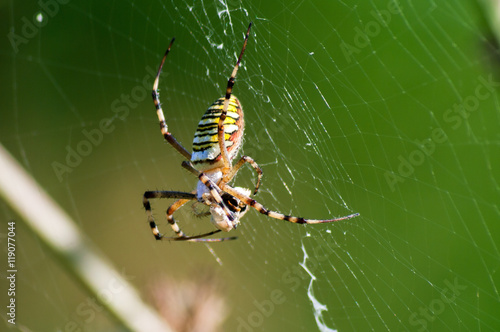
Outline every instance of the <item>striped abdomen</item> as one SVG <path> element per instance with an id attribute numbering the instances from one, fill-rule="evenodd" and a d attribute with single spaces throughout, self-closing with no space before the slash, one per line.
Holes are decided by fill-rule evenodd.
<path id="1" fill-rule="evenodd" d="M 196 168 L 202 171 L 218 168 L 223 166 L 223 162 L 218 141 L 218 124 L 224 103 L 225 98 L 218 98 L 207 110 L 200 121 L 194 136 L 193 145 L 193 151 L 191 160 Z M 232 160 L 238 152 L 242 144 L 244 125 L 243 113 L 240 102 L 235 96 L 231 96 L 224 125 L 226 147 L 228 151 L 229 159 Z"/>

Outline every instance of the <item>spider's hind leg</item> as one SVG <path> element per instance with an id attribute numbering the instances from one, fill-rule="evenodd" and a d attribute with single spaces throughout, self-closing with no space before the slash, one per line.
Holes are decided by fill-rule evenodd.
<path id="1" fill-rule="evenodd" d="M 221 155 L 224 163 L 223 172 L 225 174 L 230 171 L 232 167 L 231 163 L 231 159 L 228 153 L 225 137 L 224 121 L 225 121 L 227 114 L 234 84 L 235 84 L 235 80 L 240 64 L 242 58 L 246 48 L 248 39 L 250 34 L 252 23 L 250 23 L 247 30 L 244 41 L 242 49 L 238 58 L 237 62 L 229 79 L 227 84 L 223 107 L 219 118 L 217 134 L 218 134 L 218 141 Z"/>

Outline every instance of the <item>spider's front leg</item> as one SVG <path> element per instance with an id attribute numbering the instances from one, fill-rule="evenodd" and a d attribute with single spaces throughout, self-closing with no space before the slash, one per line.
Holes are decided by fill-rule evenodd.
<path id="1" fill-rule="evenodd" d="M 173 230 L 179 237 L 185 237 L 184 233 L 180 229 L 173 217 L 173 213 L 182 206 L 186 203 L 191 200 L 196 200 L 196 195 L 193 193 L 180 192 L 172 191 L 146 191 L 143 196 L 143 205 L 146 211 L 148 218 L 149 223 L 153 234 L 156 240 L 160 240 L 165 237 L 160 233 L 156 223 L 154 220 L 151 209 L 150 199 L 169 198 L 174 198 L 178 199 L 175 203 L 170 206 L 167 211 L 167 219 Z"/>
<path id="2" fill-rule="evenodd" d="M 190 162 L 184 161 L 182 164 L 183 167 L 198 177 L 199 181 L 197 189 L 197 193 L 198 201 L 202 202 L 210 207 L 211 218 L 211 222 L 219 229 L 227 232 L 237 227 L 239 223 L 239 219 L 246 213 L 246 205 L 242 203 L 229 194 L 223 192 L 216 183 L 223 184 L 221 171 L 207 173 L 201 172 L 194 168 Z M 250 190 L 243 188 L 234 188 L 243 195 L 250 195 Z"/>
<path id="3" fill-rule="evenodd" d="M 186 236 L 182 231 L 173 217 L 173 213 L 185 204 L 191 200 L 197 200 L 195 193 L 191 193 L 170 191 L 146 191 L 143 196 L 143 204 L 146 210 L 152 232 L 156 240 L 178 241 L 201 242 L 220 242 L 226 240 L 231 240 L 236 239 L 236 237 L 209 239 L 204 239 L 204 237 L 220 232 L 220 229 L 199 235 L 193 236 Z M 169 207 L 166 212 L 167 220 L 178 237 L 166 237 L 160 233 L 153 217 L 149 200 L 158 198 L 180 198 Z"/>
<path id="4" fill-rule="evenodd" d="M 262 214 L 263 214 L 275 219 L 288 221 L 289 222 L 301 224 L 313 224 L 326 223 L 340 221 L 350 219 L 360 215 L 356 213 L 341 217 L 330 219 L 307 219 L 300 217 L 296 217 L 287 215 L 277 212 L 269 210 L 261 204 L 255 200 L 243 194 L 234 188 L 226 184 L 222 184 L 221 187 L 222 190 L 235 197 L 245 204 L 255 209 Z"/>

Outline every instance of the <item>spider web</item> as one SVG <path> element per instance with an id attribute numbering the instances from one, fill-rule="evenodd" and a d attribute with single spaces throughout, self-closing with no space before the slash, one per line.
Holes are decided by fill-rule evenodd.
<path id="1" fill-rule="evenodd" d="M 357 4 L 344 1 L 241 2 L 227 1 L 16 2 L 10 0 L 2 12 L 3 39 L 1 53 L 3 104 L 0 138 L 5 146 L 76 221 L 78 225 L 125 276 L 141 290 L 149 303 L 161 302 L 175 288 L 181 294 L 167 309 L 182 307 L 189 299 L 210 305 L 204 316 L 225 318 L 219 330 L 235 331 L 369 331 L 499 331 L 499 249 L 499 100 L 498 53 L 481 7 L 474 1 L 369 1 Z M 182 159 L 161 137 L 150 92 L 155 71 L 171 37 L 177 37 L 160 80 L 161 98 L 170 131 L 189 151 L 198 120 L 210 104 L 222 95 L 251 20 L 254 24 L 234 90 L 244 107 L 246 124 L 243 153 L 255 159 L 265 173 L 257 200 L 268 208 L 287 214 L 320 219 L 360 212 L 361 217 L 333 224 L 302 226 L 270 219 L 254 211 L 248 212 L 239 228 L 229 234 L 239 237 L 237 241 L 208 244 L 154 242 L 140 200 L 144 190 L 194 190 L 197 180 L 180 167 Z M 4 245 L 9 221 L 18 221 L 17 328 L 29 331 L 44 330 L 70 331 L 75 326 L 85 331 L 118 330 L 94 299 L 83 292 L 4 202 L 0 204 L 2 219 L 1 239 Z M 189 204 L 175 215 L 185 233 L 195 235 L 212 230 L 207 218 L 196 218 Z M 153 201 L 153 212 L 162 233 L 171 234 L 163 213 L 172 201 Z M 234 184 L 253 188 L 255 173 L 245 167 L 238 175 Z M 2 277 L 2 299 L 8 286 Z M 104 289 L 101 300 L 113 294 Z M 208 288 L 212 297 L 202 296 Z"/>

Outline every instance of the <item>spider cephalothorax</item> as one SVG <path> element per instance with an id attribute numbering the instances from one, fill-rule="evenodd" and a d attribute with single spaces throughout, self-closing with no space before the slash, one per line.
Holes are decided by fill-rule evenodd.
<path id="1" fill-rule="evenodd" d="M 357 213 L 335 219 L 315 220 L 289 216 L 276 212 L 268 210 L 261 204 L 250 197 L 251 193 L 249 189 L 238 187 L 233 187 L 228 184 L 234 177 L 242 166 L 246 163 L 250 164 L 257 173 L 257 181 L 253 194 L 257 194 L 262 176 L 262 171 L 255 161 L 249 156 L 242 156 L 235 165 L 231 164 L 242 146 L 244 129 L 244 116 L 241 104 L 237 98 L 231 94 L 237 72 L 248 41 L 251 27 L 251 22 L 246 33 L 242 49 L 232 73 L 228 81 L 225 96 L 216 100 L 206 111 L 199 123 L 193 139 L 193 153 L 188 152 L 173 136 L 168 130 L 159 98 L 158 87 L 160 74 L 166 58 L 175 39 L 172 40 L 161 62 L 153 87 L 152 97 L 156 108 L 162 134 L 168 143 L 187 159 L 181 165 L 186 169 L 197 176 L 199 180 L 195 191 L 189 193 L 173 191 L 145 191 L 143 198 L 143 202 L 153 234 L 157 240 L 181 240 L 199 242 L 217 242 L 225 240 L 235 239 L 235 237 L 221 238 L 204 238 L 220 231 L 229 231 L 237 227 L 242 217 L 250 207 L 272 218 L 303 224 L 314 224 L 331 222 L 353 218 Z M 173 217 L 173 213 L 182 206 L 192 200 L 209 206 L 211 221 L 218 230 L 195 236 L 188 236 L 183 233 Z M 173 198 L 178 199 L 167 209 L 167 220 L 178 237 L 165 237 L 160 233 L 152 215 L 149 199 L 155 198 Z"/>

